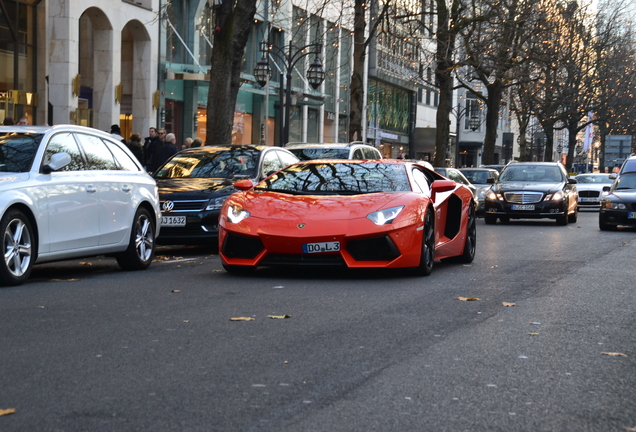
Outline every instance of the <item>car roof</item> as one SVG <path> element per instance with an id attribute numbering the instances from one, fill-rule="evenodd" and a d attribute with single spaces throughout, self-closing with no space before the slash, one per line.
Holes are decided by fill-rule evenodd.
<path id="1" fill-rule="evenodd" d="M 284 148 L 346 148 L 356 146 L 363 146 L 375 148 L 375 147 L 369 145 L 361 142 L 353 142 L 349 143 L 288 143 Z"/>
<path id="2" fill-rule="evenodd" d="M 226 150 L 230 150 L 234 151 L 241 150 L 248 150 L 261 151 L 268 148 L 275 148 L 282 149 L 284 148 L 265 145 L 247 144 L 220 144 L 216 145 L 207 145 L 199 147 L 192 147 L 183 151 L 191 152 L 195 152 L 199 151 L 204 152 L 210 152 Z"/>

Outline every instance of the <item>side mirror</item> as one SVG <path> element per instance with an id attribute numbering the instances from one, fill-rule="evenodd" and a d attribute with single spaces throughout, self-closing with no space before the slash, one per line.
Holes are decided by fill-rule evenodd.
<path id="1" fill-rule="evenodd" d="M 609 180 L 610 179 L 614 180 L 618 177 L 614 174 L 610 174 L 609 176 Z"/>
<path id="2" fill-rule="evenodd" d="M 603 189 L 602 187 L 603 192 L 609 192 L 611 188 L 611 186 L 603 186 Z"/>
<path id="3" fill-rule="evenodd" d="M 434 202 L 437 194 L 440 193 L 454 190 L 456 187 L 456 182 L 451 180 L 436 180 L 432 183 L 431 190 L 431 197 Z"/>
<path id="4" fill-rule="evenodd" d="M 41 171 L 45 174 L 49 174 L 54 171 L 56 171 L 63 168 L 71 163 L 71 158 L 69 154 L 65 152 L 59 152 L 61 153 L 56 153 L 51 156 L 49 164 L 43 166 Z"/>
<path id="5" fill-rule="evenodd" d="M 254 187 L 254 183 L 251 180 L 247 179 L 242 179 L 244 180 L 239 180 L 234 183 L 234 187 L 239 190 L 242 191 L 246 191 L 251 189 Z"/>
<path id="6" fill-rule="evenodd" d="M 495 183 L 495 179 L 494 177 L 490 177 L 487 179 L 487 183 L 489 184 L 493 184 Z"/>
<path id="7" fill-rule="evenodd" d="M 568 184 L 577 184 L 578 182 L 577 180 L 572 178 L 568 178 Z"/>

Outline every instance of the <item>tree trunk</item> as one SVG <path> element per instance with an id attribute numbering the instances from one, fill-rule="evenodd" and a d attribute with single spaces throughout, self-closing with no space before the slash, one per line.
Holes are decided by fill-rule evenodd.
<path id="1" fill-rule="evenodd" d="M 435 154 L 433 164 L 436 167 L 442 167 L 446 166 L 446 152 L 449 145 L 450 135 L 450 129 L 449 118 L 452 107 L 453 83 L 452 71 L 454 64 L 452 57 L 454 51 L 456 35 L 450 28 L 450 15 L 446 4 L 446 0 L 436 0 L 437 10 L 436 60 L 435 78 L 439 91 L 439 102 L 436 114 L 436 131 Z"/>
<path id="2" fill-rule="evenodd" d="M 484 148 L 482 158 L 482 165 L 488 165 L 495 164 L 494 154 L 497 137 L 497 132 L 499 120 L 499 112 L 501 104 L 501 100 L 503 95 L 504 85 L 500 80 L 496 80 L 487 87 L 488 92 L 486 106 L 487 104 L 486 123 L 486 132 L 484 140 Z"/>
<path id="3" fill-rule="evenodd" d="M 217 27 L 214 36 L 214 41 L 211 59 L 210 80 L 207 105 L 206 138 L 206 145 L 217 144 L 230 144 L 232 140 L 232 135 L 237 94 L 240 87 L 240 75 L 245 48 L 252 25 L 256 9 L 256 0 L 239 0 L 235 2 L 231 0 L 225 0 L 215 11 Z"/>
<path id="4" fill-rule="evenodd" d="M 364 140 L 363 132 L 364 92 L 364 85 L 363 78 L 366 53 L 365 32 L 366 25 L 365 18 L 365 0 L 355 0 L 354 37 L 353 62 L 353 67 L 350 86 L 350 107 L 349 130 L 349 140 Z"/>

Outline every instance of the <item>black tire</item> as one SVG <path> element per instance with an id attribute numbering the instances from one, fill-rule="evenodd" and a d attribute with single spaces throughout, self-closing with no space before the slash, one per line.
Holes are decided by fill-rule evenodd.
<path id="1" fill-rule="evenodd" d="M 128 247 L 125 252 L 116 255 L 116 259 L 120 267 L 125 270 L 143 270 L 149 267 L 153 259 L 156 245 L 155 238 L 155 225 L 148 210 L 144 208 L 139 208 L 136 213 L 134 218 Z"/>
<path id="2" fill-rule="evenodd" d="M 472 263 L 474 259 L 476 251 L 476 215 L 474 206 L 471 206 L 468 216 L 466 235 L 463 254 L 458 256 L 447 258 L 443 260 L 444 262 L 459 263 L 463 263 L 465 264 Z"/>
<path id="3" fill-rule="evenodd" d="M 491 215 L 487 214 L 484 216 L 485 224 L 489 225 L 493 225 L 496 224 L 497 218 L 498 217 Z"/>
<path id="4" fill-rule="evenodd" d="M 572 214 L 568 215 L 568 222 L 571 223 L 576 223 L 578 219 L 578 208 L 576 208 L 574 212 Z"/>
<path id="5" fill-rule="evenodd" d="M 2 250 L 4 255 L 4 259 L 0 268 L 0 284 L 6 286 L 13 286 L 22 284 L 29 278 L 36 256 L 36 246 L 32 243 L 35 239 L 29 219 L 20 210 L 9 210 L 0 221 L 0 233 L 2 236 Z"/>
<path id="6" fill-rule="evenodd" d="M 609 224 L 606 222 L 604 217 L 600 213 L 599 218 L 599 229 L 603 231 L 613 231 L 617 230 L 617 226 L 615 225 Z"/>
<path id="7" fill-rule="evenodd" d="M 427 276 L 431 274 L 433 268 L 435 257 L 435 231 L 434 226 L 435 222 L 434 218 L 434 214 L 432 210 L 428 209 L 425 216 L 422 238 L 422 251 L 419 266 L 415 268 L 415 273 L 420 276 Z"/>
<path id="8" fill-rule="evenodd" d="M 240 275 L 245 275 L 253 273 L 255 271 L 255 267 L 251 266 L 240 266 L 234 265 L 222 264 L 223 267 L 225 271 L 231 274 Z"/>
<path id="9" fill-rule="evenodd" d="M 561 226 L 566 226 L 568 223 L 568 215 L 566 214 L 562 215 L 557 216 L 556 221 L 556 225 Z"/>

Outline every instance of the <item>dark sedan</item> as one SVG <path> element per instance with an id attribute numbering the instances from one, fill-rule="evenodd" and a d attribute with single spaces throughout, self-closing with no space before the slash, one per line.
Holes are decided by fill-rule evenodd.
<path id="1" fill-rule="evenodd" d="M 619 226 L 636 226 L 636 172 L 624 172 L 626 173 L 620 174 L 612 186 L 606 186 L 602 189 L 608 193 L 602 197 L 599 217 L 599 228 L 605 231 L 614 230 Z"/>
<path id="2" fill-rule="evenodd" d="M 502 172 L 498 180 L 490 179 L 492 186 L 485 199 L 486 210 L 485 219 L 485 224 L 495 224 L 498 217 L 505 224 L 511 219 L 531 219 L 548 218 L 556 220 L 557 225 L 566 225 L 577 221 L 578 213 L 577 207 L 578 197 L 575 179 L 570 179 L 565 168 L 562 164 L 554 162 L 525 162 L 509 164 Z"/>
<path id="3" fill-rule="evenodd" d="M 203 244 L 216 245 L 218 236 L 218 221 L 220 209 L 228 196 L 237 191 L 234 187 L 235 182 L 242 179 L 250 179 L 257 182 L 289 165 L 298 162 L 298 158 L 288 151 L 279 147 L 252 145 L 217 145 L 189 149 L 177 153 L 155 172 L 154 177 L 157 182 L 162 214 L 160 235 L 156 241 L 161 244 Z"/>

